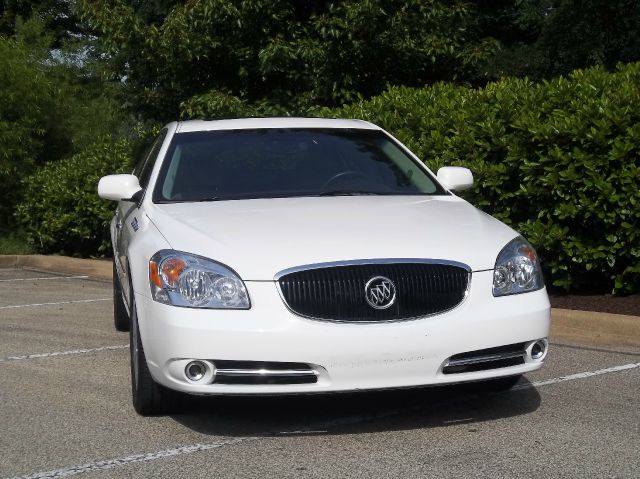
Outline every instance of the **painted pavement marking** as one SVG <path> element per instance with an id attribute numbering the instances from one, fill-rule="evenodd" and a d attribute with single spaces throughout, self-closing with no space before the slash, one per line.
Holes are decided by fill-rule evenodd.
<path id="1" fill-rule="evenodd" d="M 48 471 L 38 472 L 22 476 L 18 476 L 11 479 L 41 479 L 65 477 L 96 471 L 105 470 L 137 463 L 145 463 L 169 457 L 173 457 L 221 448 L 238 444 L 244 442 L 261 440 L 271 436 L 253 436 L 240 438 L 224 438 L 220 441 L 209 443 L 200 443 L 152 452 L 99 461 Z M 574 374 L 551 379 L 538 381 L 524 385 L 516 386 L 511 390 L 519 390 L 556 384 L 564 382 L 591 378 L 597 376 L 640 368 L 640 363 L 630 363 L 628 364 Z M 350 421 L 328 421 L 322 425 L 350 422 L 371 420 L 371 416 L 362 416 Z M 281 432 L 278 434 L 301 434 L 306 431 L 299 430 Z M 389 414 L 384 414 L 384 417 L 395 414 L 401 414 L 407 410 L 394 410 Z M 321 432 L 317 429 L 309 429 L 308 433 Z"/>

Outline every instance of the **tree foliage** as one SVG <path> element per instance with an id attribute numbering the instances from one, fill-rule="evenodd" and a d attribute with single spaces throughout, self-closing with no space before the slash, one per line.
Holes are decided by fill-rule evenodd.
<path id="1" fill-rule="evenodd" d="M 18 186 L 20 177 L 23 173 L 31 171 L 36 164 L 43 162 L 43 146 L 48 132 L 52 127 L 48 113 L 53 108 L 52 97 L 54 89 L 40 65 L 30 57 L 29 52 L 17 41 L 0 37 L 0 116 L 0 196 L 4 199 L 0 203 L 0 225 L 5 224 L 11 216 L 13 204 L 18 196 Z"/>
<path id="2" fill-rule="evenodd" d="M 84 33 L 85 29 L 75 14 L 72 1 L 66 0 L 0 0 L 0 34 L 9 37 L 16 35 L 22 22 L 34 19 L 41 21 L 53 40 L 53 46 L 58 49 L 63 42 L 76 34 Z"/>
<path id="3" fill-rule="evenodd" d="M 471 8 L 463 1 L 415 0 L 378 0 L 331 2 L 316 1 L 260 0 L 249 1 L 205 0 L 175 4 L 170 8 L 160 1 L 167 15 L 142 14 L 129 2 L 114 0 L 91 1 L 83 0 L 81 4 L 85 18 L 99 31 L 107 51 L 112 55 L 114 72 L 125 81 L 126 97 L 134 109 L 150 117 L 165 120 L 178 116 L 180 104 L 195 96 L 208 97 L 221 104 L 221 116 L 239 103 L 261 111 L 272 107 L 295 113 L 313 105 L 337 105 L 381 92 L 387 84 L 421 85 L 440 80 L 477 78 L 479 65 L 495 51 L 493 41 L 479 41 Z"/>
<path id="4" fill-rule="evenodd" d="M 542 79 L 568 73 L 574 69 L 600 64 L 612 70 L 618 62 L 640 61 L 640 8 L 638 0 L 484 0 L 477 2 L 433 0 L 346 0 L 334 2 L 325 0 L 200 0 L 194 1 L 158 0 L 143 2 L 136 0 L 79 0 L 83 17 L 98 33 L 111 62 L 113 77 L 124 82 L 124 97 L 131 110 L 146 117 L 166 122 L 182 113 L 187 118 L 205 111 L 213 117 L 303 113 L 316 106 L 334 106 L 377 95 L 388 85 L 421 86 L 442 80 L 481 87 L 490 79 L 514 76 Z"/>
<path id="5" fill-rule="evenodd" d="M 483 30 L 492 30 L 503 47 L 487 65 L 493 77 L 528 76 L 536 79 L 549 78 L 560 75 L 565 75 L 575 69 L 598 65 L 611 69 L 621 62 L 625 63 L 640 61 L 640 0 L 504 0 L 490 1 L 481 2 Z"/>

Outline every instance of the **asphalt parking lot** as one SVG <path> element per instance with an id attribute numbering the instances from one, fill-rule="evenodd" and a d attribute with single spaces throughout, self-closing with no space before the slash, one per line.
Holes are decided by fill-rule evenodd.
<path id="1" fill-rule="evenodd" d="M 179 405 L 178 412 L 169 416 L 144 418 L 136 415 L 130 401 L 127 333 L 115 332 L 112 321 L 111 284 L 80 276 L 68 276 L 18 269 L 0 269 L 0 477 L 181 477 L 386 477 L 640 477 L 640 353 L 553 344 L 546 366 L 506 393 L 490 393 L 468 386 L 326 396 L 252 398 L 188 398 Z"/>

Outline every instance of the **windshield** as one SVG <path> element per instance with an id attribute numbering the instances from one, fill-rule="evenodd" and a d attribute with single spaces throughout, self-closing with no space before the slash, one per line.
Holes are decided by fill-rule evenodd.
<path id="1" fill-rule="evenodd" d="M 441 195 L 446 193 L 430 176 L 426 171 L 384 132 L 376 130 L 342 129 L 255 129 L 178 133 L 174 137 L 160 172 L 153 198 L 160 203 L 305 196 L 369 195 Z"/>

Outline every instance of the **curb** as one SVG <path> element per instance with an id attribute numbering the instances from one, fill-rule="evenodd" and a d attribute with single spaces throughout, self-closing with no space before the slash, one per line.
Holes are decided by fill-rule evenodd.
<path id="1" fill-rule="evenodd" d="M 551 327 L 550 338 L 552 342 L 569 345 L 608 348 L 615 348 L 621 352 L 640 353 L 640 317 L 636 316 L 597 312 L 560 309 L 554 308 L 551 312 Z"/>
<path id="2" fill-rule="evenodd" d="M 640 317 L 607 313 L 560 309 L 552 308 L 551 313 L 551 327 L 550 338 L 553 343 L 579 346 L 613 348 L 626 352 L 640 353 Z M 111 281 L 112 277 L 112 264 L 110 260 L 83 259 L 60 256 L 36 255 L 0 255 L 0 268 L 28 268 L 61 273 L 86 275 L 96 279 Z"/>
<path id="3" fill-rule="evenodd" d="M 60 256 L 38 255 L 0 255 L 0 268 L 18 268 L 16 269 L 29 268 L 60 273 L 86 275 L 96 279 L 112 281 L 112 264 L 110 260 L 83 259 Z"/>

